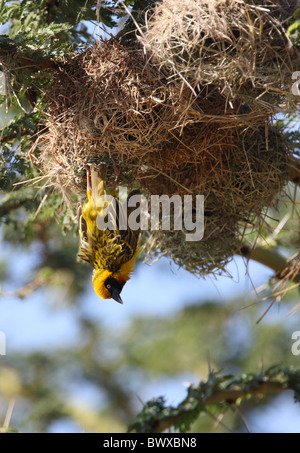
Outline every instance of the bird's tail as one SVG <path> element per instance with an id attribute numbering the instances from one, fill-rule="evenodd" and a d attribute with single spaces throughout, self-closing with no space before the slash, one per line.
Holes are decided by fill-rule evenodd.
<path id="1" fill-rule="evenodd" d="M 96 164 L 91 165 L 91 183 L 92 197 L 96 206 L 97 203 L 97 199 L 104 194 L 105 194 L 106 190 L 106 165 L 105 163 L 101 163 L 98 165 L 94 165 Z"/>

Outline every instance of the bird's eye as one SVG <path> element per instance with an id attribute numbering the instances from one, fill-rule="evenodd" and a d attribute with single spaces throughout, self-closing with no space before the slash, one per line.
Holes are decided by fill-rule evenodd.
<path id="1" fill-rule="evenodd" d="M 109 284 L 107 284 L 107 289 L 110 289 L 111 287 L 111 285 Z"/>

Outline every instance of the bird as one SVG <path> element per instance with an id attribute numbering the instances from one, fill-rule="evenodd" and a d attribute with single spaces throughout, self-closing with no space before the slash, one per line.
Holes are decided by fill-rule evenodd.
<path id="1" fill-rule="evenodd" d="M 134 269 L 136 259 L 139 253 L 139 243 L 140 229 L 132 230 L 127 224 L 126 229 L 120 228 L 119 219 L 124 215 L 128 217 L 131 209 L 124 211 L 122 204 L 117 198 L 115 188 L 117 177 L 109 197 L 106 186 L 106 164 L 102 162 L 97 165 L 93 164 L 89 166 L 84 163 L 87 175 L 87 195 L 88 201 L 84 203 L 78 203 L 77 214 L 79 233 L 79 252 L 77 256 L 82 260 L 87 262 L 94 267 L 92 279 L 94 290 L 99 297 L 105 299 L 113 299 L 119 303 L 123 304 L 120 294 L 125 284 L 130 278 Z M 99 220 L 107 223 L 108 217 L 112 222 L 111 227 L 99 228 Z M 140 191 L 133 191 L 128 196 L 126 203 L 132 195 Z"/>

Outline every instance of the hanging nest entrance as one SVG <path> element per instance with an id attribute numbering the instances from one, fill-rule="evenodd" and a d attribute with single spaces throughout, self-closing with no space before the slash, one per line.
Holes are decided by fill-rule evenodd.
<path id="1" fill-rule="evenodd" d="M 260 22 L 258 18 L 257 2 L 221 1 L 217 9 L 214 1 L 185 1 L 175 3 L 201 5 L 201 24 L 213 19 L 208 19 L 206 7 L 213 5 L 216 23 L 220 22 L 229 29 L 235 19 L 241 37 L 235 32 L 236 40 L 250 51 L 250 43 L 242 44 L 249 37 L 249 23 L 242 23 L 243 14 L 236 10 L 237 5 L 247 4 L 252 12 L 252 23 L 260 27 L 260 48 L 256 53 L 251 82 L 249 67 L 238 73 L 243 48 L 238 51 L 224 38 L 226 45 L 221 45 L 220 28 L 216 35 L 205 32 L 206 42 L 200 32 L 200 42 L 211 49 L 200 53 L 204 64 L 214 68 L 215 78 L 208 79 L 202 69 L 195 74 L 190 68 L 185 74 L 185 81 L 174 72 L 175 63 L 182 62 L 184 54 L 191 63 L 190 53 L 180 52 L 180 59 L 174 57 L 172 50 L 164 50 L 172 63 L 167 64 L 157 55 L 136 43 L 129 48 L 113 40 L 100 42 L 82 53 L 70 57 L 61 63 L 48 94 L 47 130 L 39 139 L 41 170 L 66 197 L 71 194 L 84 197 L 86 190 L 86 180 L 83 162 L 94 163 L 106 162 L 108 166 L 108 185 L 114 183 L 113 162 L 122 169 L 118 184 L 140 189 L 145 195 L 205 195 L 205 230 L 203 239 L 198 242 L 186 242 L 185 231 L 152 231 L 148 234 L 146 248 L 150 254 L 168 255 L 179 265 L 198 275 L 220 273 L 240 245 L 241 235 L 249 224 L 256 228 L 261 222 L 262 214 L 273 202 L 288 180 L 290 152 L 289 145 L 281 131 L 273 126 L 271 112 L 283 103 L 290 102 L 287 87 L 287 73 L 291 68 L 285 60 L 280 73 L 268 72 L 269 67 L 283 61 L 278 56 L 278 46 L 273 47 L 273 34 L 289 56 L 286 37 L 282 28 L 277 30 L 277 18 L 282 12 L 279 7 L 265 14 L 264 7 L 260 7 Z M 171 13 L 181 16 L 170 0 L 165 0 L 158 8 L 152 20 L 163 15 L 159 7 L 172 8 Z M 235 70 L 221 76 L 226 56 L 226 66 L 235 65 Z M 214 59 L 220 45 L 223 49 L 222 62 Z M 145 35 L 154 36 L 151 21 Z M 284 74 L 284 84 L 279 88 L 279 74 Z M 263 62 L 267 76 L 263 85 Z M 241 95 L 247 85 L 247 99 Z M 258 37 L 253 29 L 254 43 Z M 269 39 L 261 33 L 268 31 Z M 231 16 L 235 12 L 240 21 Z M 260 25 L 266 22 L 266 29 Z"/>

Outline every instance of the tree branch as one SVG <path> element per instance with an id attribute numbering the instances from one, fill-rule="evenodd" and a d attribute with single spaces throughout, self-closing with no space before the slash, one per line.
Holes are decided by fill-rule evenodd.
<path id="1" fill-rule="evenodd" d="M 54 60 L 44 57 L 42 57 L 40 51 L 34 51 L 31 49 L 22 48 L 22 50 L 20 50 L 14 41 L 5 36 L 1 36 L 0 47 L 0 62 L 6 66 L 8 61 L 12 64 L 12 62 L 15 62 L 14 69 L 18 69 L 15 65 L 22 67 L 36 67 L 44 69 L 58 69 L 58 65 Z"/>
<path id="2" fill-rule="evenodd" d="M 51 60 L 43 58 L 37 58 L 33 56 L 30 56 L 30 57 L 18 52 L 13 52 L 15 53 L 9 55 L 10 59 L 16 62 L 17 62 L 20 67 L 35 67 L 43 69 L 52 69 L 57 70 L 59 66 L 58 65 L 54 60 Z M 7 56 L 7 51 L 3 51 L 1 48 L 0 53 L 0 60 L 3 59 L 5 60 L 3 61 L 7 61 L 8 55 Z M 14 67 L 15 71 L 18 67 Z"/>
<path id="3" fill-rule="evenodd" d="M 6 143 L 19 137 L 20 136 L 32 135 L 36 134 L 31 131 L 33 130 L 29 130 L 24 127 L 20 130 L 21 131 L 15 130 L 11 131 L 4 136 L 1 136 L 0 141 L 0 143 Z"/>
<path id="4" fill-rule="evenodd" d="M 252 397 L 263 396 L 269 394 L 276 394 L 291 390 L 295 391 L 295 400 L 299 402 L 300 376 L 300 370 L 294 370 L 290 368 L 281 369 L 273 367 L 259 375 L 250 374 L 245 375 L 239 379 L 231 379 L 231 376 L 219 376 L 218 373 L 210 372 L 207 382 L 202 382 L 197 386 L 190 386 L 187 396 L 177 407 L 165 406 L 162 398 L 148 402 L 144 407 L 143 411 L 138 415 L 138 421 L 129 427 L 129 431 L 158 433 L 173 427 L 185 432 L 198 417 L 209 410 L 209 406 L 213 406 L 220 411 L 224 411 L 226 407 L 238 404 L 243 400 Z"/>
<path id="5" fill-rule="evenodd" d="M 245 395 L 245 392 L 241 390 L 224 390 L 217 393 L 208 398 L 204 398 L 199 401 L 200 404 L 206 407 L 216 404 L 224 403 L 229 405 L 233 405 L 237 400 L 241 399 L 245 399 L 251 397 L 259 396 L 261 397 L 267 394 L 278 394 L 292 389 L 286 387 L 282 384 L 275 381 L 265 382 L 267 383 L 262 382 L 257 388 L 250 389 Z M 161 420 L 157 420 L 153 427 L 153 433 L 160 433 L 172 427 L 177 425 L 188 416 L 188 412 L 192 412 L 194 410 L 190 408 L 190 411 L 180 413 L 175 416 L 171 416 L 164 418 Z"/>
<path id="6" fill-rule="evenodd" d="M 291 159 L 291 160 L 289 177 L 290 181 L 297 185 L 300 185 L 300 159 L 294 158 Z"/>
<path id="7" fill-rule="evenodd" d="M 241 256 L 258 262 L 268 267 L 275 271 L 277 279 L 282 279 L 287 276 L 286 270 L 290 267 L 291 262 L 279 253 L 274 248 L 270 248 L 259 246 L 252 248 L 244 244 L 239 250 L 237 254 Z M 290 280 L 296 283 L 300 283 L 300 264 L 299 266 L 299 271 L 295 273 L 291 273 Z"/>

